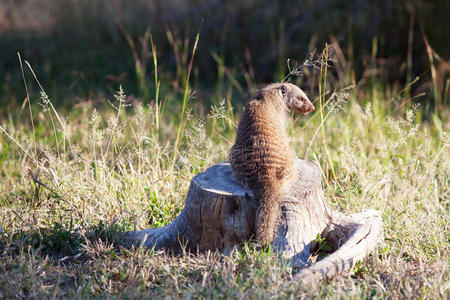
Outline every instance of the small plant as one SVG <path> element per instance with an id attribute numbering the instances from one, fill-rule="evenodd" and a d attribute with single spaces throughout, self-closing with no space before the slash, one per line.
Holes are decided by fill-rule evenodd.
<path id="1" fill-rule="evenodd" d="M 357 261 L 354 267 L 353 272 L 356 277 L 361 277 L 366 273 L 368 272 L 368 268 L 360 261 Z"/>
<path id="2" fill-rule="evenodd" d="M 318 256 L 319 259 L 326 256 L 331 252 L 332 252 L 332 248 L 328 241 L 319 234 L 318 233 L 314 242 L 316 243 L 315 249 L 313 255 Z"/>

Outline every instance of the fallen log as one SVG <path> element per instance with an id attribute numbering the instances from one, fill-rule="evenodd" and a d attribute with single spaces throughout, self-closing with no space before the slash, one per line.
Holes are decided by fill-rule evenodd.
<path id="1" fill-rule="evenodd" d="M 273 248 L 283 257 L 291 260 L 293 265 L 301 268 L 294 276 L 295 280 L 307 283 L 326 277 L 331 278 L 348 270 L 358 261 L 366 257 L 383 237 L 381 217 L 378 211 L 364 211 L 359 214 L 347 215 L 331 210 L 326 204 L 321 184 L 321 175 L 319 167 L 310 162 L 298 159 L 295 162 L 296 174 L 289 184 L 288 190 L 280 204 L 280 212 Z M 138 245 L 156 249 L 167 248 L 177 251 L 184 247 L 193 250 L 216 250 L 228 254 L 241 243 L 253 237 L 255 214 L 258 201 L 250 190 L 239 184 L 233 176 L 229 163 L 223 162 L 210 167 L 206 171 L 195 176 L 191 181 L 184 208 L 178 217 L 170 224 L 164 227 L 128 232 L 126 236 L 126 243 Z M 327 240 L 335 252 L 316 262 L 312 262 L 311 255 L 316 246 L 316 239 L 318 235 Z"/>

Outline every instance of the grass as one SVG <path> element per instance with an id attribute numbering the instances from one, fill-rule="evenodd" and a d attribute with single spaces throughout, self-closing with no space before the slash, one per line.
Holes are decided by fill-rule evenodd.
<path id="1" fill-rule="evenodd" d="M 371 256 L 360 262 L 351 273 L 311 288 L 289 281 L 292 271 L 286 261 L 280 261 L 270 249 L 258 250 L 247 244 L 227 258 L 215 252 L 174 254 L 121 247 L 120 240 L 122 231 L 160 226 L 170 223 L 181 211 L 191 178 L 206 168 L 225 159 L 233 141 L 240 109 L 233 101 L 234 96 L 246 98 L 247 94 L 232 94 L 237 85 L 236 74 L 226 68 L 220 57 L 215 55 L 220 75 L 215 105 L 210 108 L 195 102 L 195 95 L 188 85 L 195 49 L 187 69 L 187 58 L 178 77 L 183 91 L 159 89 L 165 80 L 155 72 L 155 101 L 146 107 L 127 95 L 122 88 L 99 111 L 86 103 L 64 115 L 55 108 L 42 87 L 40 101 L 33 99 L 30 107 L 33 123 L 13 113 L 1 120 L 0 155 L 0 298 L 89 298 L 93 297 L 168 298 L 447 298 L 449 291 L 449 174 L 449 110 L 443 102 L 433 113 L 417 105 L 404 95 L 410 84 L 402 89 L 374 77 L 351 83 L 351 70 L 336 62 L 340 75 L 328 70 L 329 58 L 328 47 L 316 67 L 306 69 L 299 80 L 314 81 L 319 88 L 316 113 L 310 116 L 293 116 L 288 131 L 292 146 L 298 156 L 320 164 L 323 174 L 323 185 L 328 203 L 334 208 L 349 213 L 359 212 L 362 208 L 373 208 L 382 211 L 385 240 Z M 155 46 L 149 34 L 155 71 L 158 67 Z M 248 88 L 254 85 L 248 73 Z M 222 91 L 229 91 L 222 101 Z"/>

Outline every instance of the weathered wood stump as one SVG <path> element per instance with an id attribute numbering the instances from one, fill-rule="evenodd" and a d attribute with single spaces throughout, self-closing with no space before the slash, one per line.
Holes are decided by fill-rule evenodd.
<path id="1" fill-rule="evenodd" d="M 320 169 L 312 163 L 298 159 L 295 163 L 297 174 L 291 181 L 287 193 L 281 203 L 281 212 L 273 245 L 274 249 L 284 257 L 292 260 L 292 264 L 303 268 L 293 278 L 306 283 L 325 277 L 331 278 L 351 268 L 356 262 L 369 254 L 383 237 L 381 217 L 378 211 L 365 211 L 359 214 L 345 215 L 332 210 L 326 205 L 321 184 L 321 176 Z M 161 228 L 154 228 L 126 233 L 126 242 L 157 249 L 168 248 L 179 251 L 182 246 L 190 249 L 223 251 L 226 255 L 236 246 L 254 235 L 254 224 L 257 202 L 252 192 L 238 183 L 233 176 L 229 163 L 225 162 L 210 167 L 206 171 L 195 176 L 191 181 L 184 208 L 178 217 L 170 224 Z M 311 263 L 311 253 L 316 245 L 315 241 L 318 234 L 327 239 L 334 252 L 318 262 Z"/>

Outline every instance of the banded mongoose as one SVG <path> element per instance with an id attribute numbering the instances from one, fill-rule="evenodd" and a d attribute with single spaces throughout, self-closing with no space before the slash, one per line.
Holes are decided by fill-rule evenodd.
<path id="1" fill-rule="evenodd" d="M 289 146 L 286 130 L 290 110 L 304 114 L 314 111 L 314 107 L 304 92 L 298 86 L 288 83 L 273 83 L 262 88 L 245 107 L 237 129 L 236 141 L 230 151 L 229 158 L 234 176 L 242 184 L 252 190 L 255 196 L 259 201 L 256 217 L 255 230 L 257 240 L 264 245 L 273 241 L 275 228 L 279 212 L 280 199 L 283 195 L 284 186 L 294 174 L 294 168 L 293 164 L 295 155 Z"/>

